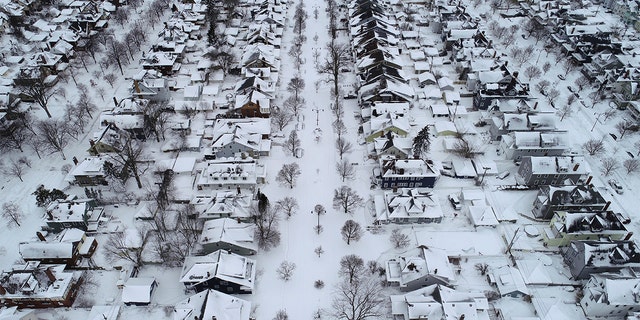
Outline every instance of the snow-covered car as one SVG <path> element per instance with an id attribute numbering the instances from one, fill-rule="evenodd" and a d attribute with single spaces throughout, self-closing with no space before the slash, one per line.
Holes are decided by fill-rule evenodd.
<path id="1" fill-rule="evenodd" d="M 609 179 L 608 182 L 609 185 L 619 194 L 623 194 L 623 192 L 624 192 L 622 187 L 617 180 L 613 179 Z"/>
<path id="2" fill-rule="evenodd" d="M 460 201 L 457 194 L 454 193 L 449 195 L 448 198 L 452 206 L 455 210 L 461 210 L 462 208 Z"/>

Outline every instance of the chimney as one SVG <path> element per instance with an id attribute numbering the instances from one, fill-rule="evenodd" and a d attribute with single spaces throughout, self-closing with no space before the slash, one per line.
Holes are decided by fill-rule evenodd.
<path id="1" fill-rule="evenodd" d="M 115 96 L 113 98 L 114 104 L 117 109 L 118 106 L 118 102 Z"/>
<path id="2" fill-rule="evenodd" d="M 45 242 L 46 242 L 46 240 L 42 233 L 38 231 L 37 233 L 36 231 L 36 234 L 39 240 Z"/>
<path id="3" fill-rule="evenodd" d="M 2 285 L 0 283 L 0 295 L 5 295 L 6 293 L 6 291 Z"/>
<path id="4" fill-rule="evenodd" d="M 134 88 L 136 92 L 137 93 L 139 94 L 141 92 L 139 87 L 139 83 L 138 80 L 134 80 Z"/>
<path id="5" fill-rule="evenodd" d="M 56 277 L 55 276 L 51 270 L 51 268 L 49 267 L 44 270 L 45 273 L 51 282 L 55 282 L 56 281 Z"/>
<path id="6" fill-rule="evenodd" d="M 574 173 L 576 170 L 577 172 L 577 168 L 578 169 L 580 164 L 578 163 L 577 162 L 573 168 Z"/>
<path id="7" fill-rule="evenodd" d="M 611 203 L 611 201 L 607 201 L 605 205 L 605 206 L 602 211 L 607 211 L 607 210 L 609 207 Z"/>
<path id="8" fill-rule="evenodd" d="M 53 220 L 53 216 L 51 212 L 49 211 L 47 211 L 47 215 L 49 220 Z"/>
<path id="9" fill-rule="evenodd" d="M 585 184 L 588 185 L 590 185 L 590 183 L 593 177 L 591 176 L 589 176 Z"/>

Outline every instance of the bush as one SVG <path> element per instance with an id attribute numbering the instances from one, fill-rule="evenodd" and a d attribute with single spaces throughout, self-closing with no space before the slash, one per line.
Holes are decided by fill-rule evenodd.
<path id="1" fill-rule="evenodd" d="M 314 283 L 314 287 L 317 289 L 322 289 L 324 286 L 324 282 L 321 280 L 316 280 Z"/>

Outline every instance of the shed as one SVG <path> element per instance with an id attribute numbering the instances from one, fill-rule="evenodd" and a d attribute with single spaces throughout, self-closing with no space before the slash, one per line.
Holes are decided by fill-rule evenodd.
<path id="1" fill-rule="evenodd" d="M 157 283 L 154 277 L 143 277 L 141 278 L 129 278 L 125 284 L 122 293 L 122 302 L 128 305 L 134 304 L 135 305 L 148 305 L 151 301 L 151 295 Z"/>

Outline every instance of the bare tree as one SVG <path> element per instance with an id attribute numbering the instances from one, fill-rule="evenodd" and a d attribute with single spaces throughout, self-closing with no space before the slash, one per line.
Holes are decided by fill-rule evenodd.
<path id="1" fill-rule="evenodd" d="M 602 139 L 598 140 L 599 139 L 590 139 L 582 145 L 582 148 L 586 151 L 587 151 L 589 155 L 593 156 L 601 153 L 605 151 L 604 143 Z"/>
<path id="2" fill-rule="evenodd" d="M 358 207 L 363 206 L 363 199 L 353 190 L 347 186 L 342 186 L 338 189 L 334 189 L 333 207 L 344 211 L 344 213 L 352 213 Z"/>
<path id="3" fill-rule="evenodd" d="M 283 106 L 294 114 L 295 117 L 297 117 L 299 113 L 304 107 L 305 102 L 306 102 L 304 98 L 300 96 L 297 99 L 294 95 L 290 96 L 283 102 Z"/>
<path id="4" fill-rule="evenodd" d="M 536 88 L 540 93 L 545 94 L 546 94 L 546 91 L 551 84 L 548 80 L 542 80 L 536 84 Z"/>
<path id="5" fill-rule="evenodd" d="M 336 169 L 343 182 L 347 179 L 352 179 L 355 175 L 355 170 L 354 165 L 350 163 L 348 159 L 342 159 L 342 160 L 336 163 Z"/>
<path id="6" fill-rule="evenodd" d="M 573 106 L 569 103 L 567 101 L 567 104 L 562 105 L 558 111 L 557 113 L 560 117 L 560 121 L 563 121 L 565 117 L 570 116 L 573 112 Z"/>
<path id="7" fill-rule="evenodd" d="M 578 92 L 582 92 L 586 86 L 587 86 L 591 83 L 590 82 L 586 77 L 582 76 L 579 76 L 574 82 L 575 86 L 576 84 L 577 90 Z"/>
<path id="8" fill-rule="evenodd" d="M 542 72 L 539 67 L 538 67 L 534 65 L 531 65 L 524 69 L 524 74 L 528 77 L 529 81 L 539 78 L 542 74 Z"/>
<path id="9" fill-rule="evenodd" d="M 606 157 L 601 160 L 602 168 L 601 166 L 601 171 L 603 175 L 608 176 L 612 173 L 619 168 L 619 162 L 613 157 Z"/>
<path id="10" fill-rule="evenodd" d="M 475 269 L 479 271 L 482 276 L 486 275 L 486 272 L 487 274 L 489 268 L 488 264 L 484 263 L 476 263 L 474 267 L 475 267 Z"/>
<path id="11" fill-rule="evenodd" d="M 297 200 L 293 197 L 287 196 L 282 199 L 277 201 L 275 204 L 278 209 L 285 213 L 287 219 L 294 215 L 297 211 L 299 207 Z"/>
<path id="12" fill-rule="evenodd" d="M 315 213 L 317 216 L 317 224 L 314 228 L 318 235 L 319 234 L 322 232 L 322 227 L 320 224 L 320 216 L 325 214 L 327 212 L 326 211 L 323 205 L 319 204 L 316 204 L 312 213 Z"/>
<path id="13" fill-rule="evenodd" d="M 257 205 L 250 206 L 250 212 L 256 226 L 255 233 L 255 238 L 258 239 L 258 246 L 264 250 L 268 250 L 279 245 L 281 237 L 281 233 L 278 229 L 280 219 L 278 211 L 270 206 L 267 206 L 263 213 L 259 210 Z"/>
<path id="14" fill-rule="evenodd" d="M 564 75 L 567 76 L 569 72 L 570 72 L 576 68 L 576 65 L 569 59 L 565 59 L 563 63 L 562 64 L 562 68 L 565 73 Z"/>
<path id="15" fill-rule="evenodd" d="M 465 138 L 464 137 L 462 138 L 458 138 L 456 142 L 454 143 L 452 151 L 453 153 L 465 158 L 473 158 L 475 155 L 476 151 L 476 147 L 470 142 Z"/>
<path id="16" fill-rule="evenodd" d="M 87 94 L 88 88 L 83 84 L 79 84 L 77 87 L 80 93 L 80 95 L 76 103 L 76 107 L 80 113 L 89 117 L 89 118 L 93 118 L 92 113 L 98 109 L 95 103 L 93 103 Z"/>
<path id="17" fill-rule="evenodd" d="M 395 249 L 405 248 L 409 245 L 411 241 L 410 242 L 409 236 L 402 232 L 400 229 L 397 228 L 392 230 L 392 232 L 390 236 L 390 240 Z"/>
<path id="18" fill-rule="evenodd" d="M 131 240 L 125 235 L 125 232 L 113 233 L 109 236 L 103 248 L 108 259 L 113 260 L 122 259 L 131 262 L 136 266 L 141 266 L 144 264 L 142 258 L 142 252 L 146 244 L 147 239 L 146 232 L 142 230 L 136 229 L 137 235 L 142 241 L 141 245 L 138 248 L 137 244 L 130 243 Z"/>
<path id="19" fill-rule="evenodd" d="M 324 62 L 320 66 L 318 72 L 329 76 L 327 81 L 333 84 L 333 92 L 335 95 L 335 103 L 339 103 L 339 90 L 340 70 L 348 65 L 349 53 L 348 45 L 338 43 L 332 40 L 326 47 L 327 55 Z"/>
<path id="20" fill-rule="evenodd" d="M 279 267 L 276 271 L 280 279 L 285 281 L 289 281 L 293 275 L 293 273 L 296 267 L 296 264 L 285 260 L 281 263 Z"/>
<path id="21" fill-rule="evenodd" d="M 8 167 L 5 168 L 5 173 L 13 176 L 18 177 L 21 182 L 24 182 L 23 177 L 23 176 L 26 172 L 27 167 L 25 163 L 18 160 L 12 159 L 9 163 Z"/>
<path id="22" fill-rule="evenodd" d="M 548 73 L 551 68 L 551 66 L 550 61 L 549 63 L 548 61 L 543 64 L 542 69 L 544 73 Z"/>
<path id="23" fill-rule="evenodd" d="M 363 232 L 361 227 L 358 223 L 353 220 L 349 219 L 345 223 L 341 229 L 341 233 L 343 240 L 347 242 L 347 245 L 349 245 L 351 241 L 359 241 L 362 236 Z"/>
<path id="24" fill-rule="evenodd" d="M 272 108 L 270 115 L 271 123 L 277 127 L 279 131 L 281 131 L 292 121 L 294 117 L 292 113 L 285 109 L 277 108 Z"/>
<path id="25" fill-rule="evenodd" d="M 319 246 L 314 249 L 314 253 L 318 255 L 318 257 L 322 257 L 321 256 L 324 252 L 323 248 L 321 247 L 323 246 Z"/>
<path id="26" fill-rule="evenodd" d="M 290 163 L 288 164 L 283 164 L 283 166 L 276 176 L 276 181 L 289 186 L 292 190 L 295 185 L 297 179 L 301 173 L 299 165 L 296 163 Z"/>
<path id="27" fill-rule="evenodd" d="M 289 318 L 287 312 L 284 310 L 279 310 L 276 314 L 276 316 L 272 319 L 275 320 L 288 320 Z"/>
<path id="28" fill-rule="evenodd" d="M 364 275 L 365 268 L 364 264 L 364 260 L 359 256 L 354 254 L 350 254 L 342 257 L 340 263 L 339 275 L 343 277 L 351 283 L 355 281 L 359 280 L 360 277 Z"/>
<path id="29" fill-rule="evenodd" d="M 332 126 L 337 136 L 337 139 L 341 139 L 343 134 L 347 133 L 347 129 L 344 123 L 340 118 L 343 116 L 339 115 L 335 115 L 337 119 L 332 123 Z"/>
<path id="30" fill-rule="evenodd" d="M 294 76 L 296 77 L 291 78 L 287 86 L 287 90 L 292 93 L 295 100 L 299 100 L 301 91 L 305 88 L 305 82 L 303 78 L 302 78 L 298 75 Z"/>
<path id="31" fill-rule="evenodd" d="M 376 319 L 382 315 L 384 302 L 384 297 L 380 283 L 376 278 L 370 277 L 364 277 L 358 281 L 350 283 L 347 281 L 342 281 L 337 285 L 332 303 L 333 311 L 333 315 L 336 319 L 347 320 L 365 320 L 369 318 L 374 318 Z"/>
<path id="32" fill-rule="evenodd" d="M 300 148 L 301 146 L 301 141 L 298 137 L 297 131 L 293 129 L 290 133 L 288 138 L 284 143 L 283 147 L 288 151 L 294 156 L 296 155 L 296 150 Z"/>
<path id="33" fill-rule="evenodd" d="M 636 149 L 637 150 L 638 150 L 636 154 L 636 156 L 640 156 L 640 140 L 639 140 L 635 142 L 634 141 L 634 146 Z"/>
<path id="34" fill-rule="evenodd" d="M 622 120 L 615 125 L 615 127 L 620 135 L 619 139 L 620 138 L 621 139 L 624 137 L 625 133 L 629 131 L 633 126 L 632 123 L 626 120 Z"/>
<path id="35" fill-rule="evenodd" d="M 623 166 L 626 170 L 628 175 L 629 173 L 636 172 L 640 167 L 640 161 L 637 159 L 627 159 L 623 161 Z"/>
<path id="36" fill-rule="evenodd" d="M 53 152 L 60 152 L 64 161 L 67 159 L 64 153 L 64 149 L 67 145 L 69 141 L 69 136 L 66 124 L 60 121 L 48 119 L 48 120 L 39 121 L 36 126 L 37 134 L 36 139 L 42 141 L 45 147 Z"/>
<path id="37" fill-rule="evenodd" d="M 7 221 L 7 225 L 10 226 L 14 225 L 20 227 L 22 222 L 25 217 L 23 212 L 19 205 L 14 202 L 5 202 L 2 207 L 2 217 Z"/>
<path id="38" fill-rule="evenodd" d="M 555 105 L 554 103 L 557 98 L 558 98 L 560 94 L 559 90 L 553 88 L 549 90 L 548 90 L 546 94 L 546 97 L 549 103 L 553 106 Z"/>
<path id="39" fill-rule="evenodd" d="M 50 81 L 43 74 L 35 77 L 29 77 L 23 74 L 21 74 L 14 82 L 17 89 L 23 94 L 31 98 L 44 110 L 50 119 L 52 116 L 48 108 L 49 100 L 61 92 L 58 90 L 54 89 L 54 83 Z"/>
<path id="40" fill-rule="evenodd" d="M 351 152 L 353 148 L 351 143 L 347 141 L 343 138 L 341 137 L 336 140 L 336 149 L 340 157 L 340 159 L 342 159 L 344 154 L 347 153 Z"/>
<path id="41" fill-rule="evenodd" d="M 117 76 L 113 73 L 109 73 L 105 75 L 104 75 L 103 79 L 113 88 L 113 86 L 116 80 L 117 80 Z"/>
<path id="42" fill-rule="evenodd" d="M 144 172 L 140 166 L 140 161 L 142 157 L 144 148 L 142 143 L 132 137 L 128 137 L 122 145 L 120 150 L 117 152 L 108 154 L 114 162 L 118 164 L 122 171 L 126 171 L 127 173 L 132 174 L 136 181 L 138 188 L 142 190 L 141 174 Z"/>

